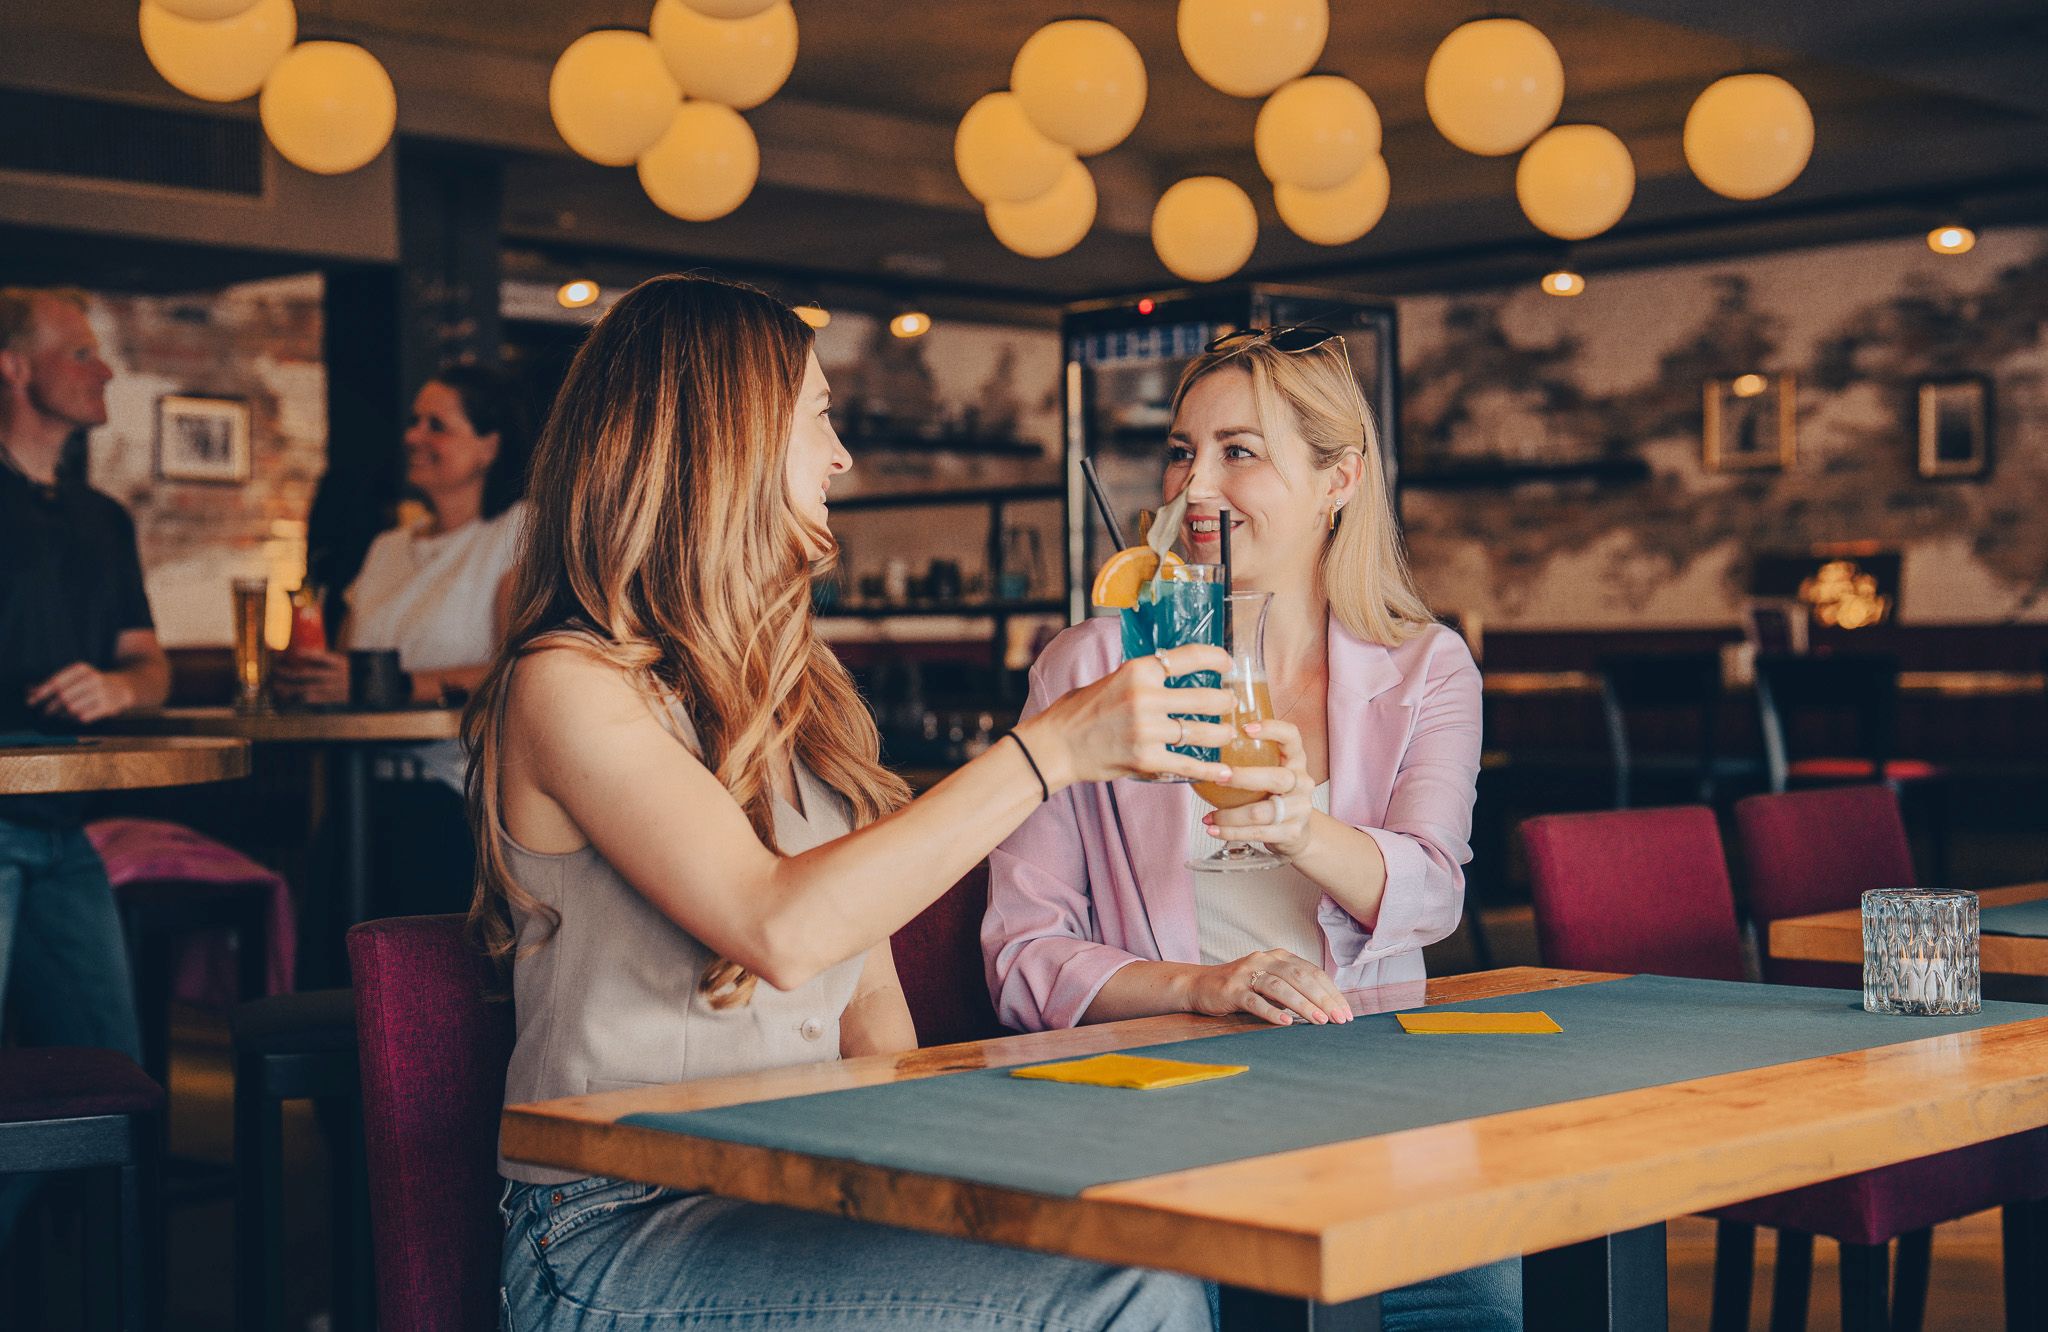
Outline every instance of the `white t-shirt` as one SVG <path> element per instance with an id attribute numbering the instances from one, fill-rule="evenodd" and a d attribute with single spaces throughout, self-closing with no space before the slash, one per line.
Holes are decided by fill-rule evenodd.
<path id="1" fill-rule="evenodd" d="M 1290 864 L 1275 867 L 1224 872 L 1192 871 L 1201 961 L 1206 966 L 1231 962 L 1250 953 L 1281 948 L 1319 966 L 1323 963 L 1324 941 L 1317 913 L 1323 890 Z M 1191 858 L 1207 857 L 1231 844 L 1208 835 L 1201 820 L 1208 807 L 1197 799 L 1194 804 L 1189 845 Z M 1313 808 L 1328 813 L 1330 794 L 1328 781 L 1313 788 Z"/>
<path id="2" fill-rule="evenodd" d="M 379 535 L 371 544 L 359 575 L 346 594 L 350 610 L 349 647 L 398 649 L 402 668 L 410 672 L 461 668 L 489 663 L 497 647 L 496 603 L 499 585 L 514 566 L 528 519 L 528 505 L 519 501 L 494 518 L 475 520 L 452 531 L 430 535 L 407 528 L 394 528 Z"/>

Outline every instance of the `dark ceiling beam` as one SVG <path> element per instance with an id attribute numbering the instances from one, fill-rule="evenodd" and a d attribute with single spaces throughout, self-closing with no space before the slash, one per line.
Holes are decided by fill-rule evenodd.
<path id="1" fill-rule="evenodd" d="M 1922 0 L 1851 0 L 1847 3 L 1814 3 L 1796 0 L 1588 0 L 1600 8 L 1749 43 L 1781 48 L 1819 61 L 1857 69 L 1915 87 L 2048 119 L 2048 7 L 2039 0 L 1949 0 L 1935 5 Z"/>

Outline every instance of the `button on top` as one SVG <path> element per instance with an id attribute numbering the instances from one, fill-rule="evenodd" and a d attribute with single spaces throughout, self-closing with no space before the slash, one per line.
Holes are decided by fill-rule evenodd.
<path id="1" fill-rule="evenodd" d="M 817 1040 L 823 1033 L 824 1025 L 821 1021 L 814 1017 L 805 1019 L 800 1025 L 799 1030 L 803 1038 L 807 1040 Z"/>

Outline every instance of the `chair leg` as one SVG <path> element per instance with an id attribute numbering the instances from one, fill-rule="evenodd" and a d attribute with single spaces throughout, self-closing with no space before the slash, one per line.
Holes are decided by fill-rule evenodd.
<path id="1" fill-rule="evenodd" d="M 264 894 L 251 894 L 251 902 L 242 909 L 232 929 L 237 948 L 239 999 L 244 1003 L 265 997 L 269 988 L 268 953 L 268 897 Z"/>
<path id="2" fill-rule="evenodd" d="M 1907 1233 L 1899 1238 L 1894 1266 L 1891 1308 L 1891 1332 L 1921 1332 L 1924 1324 L 1930 1283 L 1932 1228 Z"/>
<path id="3" fill-rule="evenodd" d="M 2042 1276 L 2048 1268 L 2048 1201 L 2014 1201 L 2002 1208 L 2003 1274 L 2007 1332 L 2048 1332 L 2048 1300 L 2043 1299 Z"/>
<path id="4" fill-rule="evenodd" d="M 161 1186 L 164 1127 L 158 1115 L 138 1116 L 130 1121 L 130 1159 L 117 1170 L 121 1308 L 120 1326 L 128 1332 L 154 1332 L 164 1324 L 166 1291 L 165 1260 L 166 1225 Z"/>
<path id="5" fill-rule="evenodd" d="M 1841 1243 L 1840 1248 L 1840 1278 L 1843 1332 L 1889 1332 L 1888 1296 L 1890 1256 L 1889 1244 L 1867 1245 Z"/>
<path id="6" fill-rule="evenodd" d="M 1771 1332 L 1805 1332 L 1808 1317 L 1812 1269 L 1813 1236 L 1809 1233 L 1779 1229 L 1775 1258 L 1770 1326 Z"/>
<path id="7" fill-rule="evenodd" d="M 370 1327 L 373 1302 L 373 1277 L 369 1239 L 367 1174 L 361 1167 L 361 1117 L 359 1103 L 352 1098 L 334 1098 L 320 1118 L 329 1136 L 331 1168 L 330 1205 L 333 1250 L 332 1285 L 332 1325 L 336 1332 L 365 1332 Z"/>
<path id="8" fill-rule="evenodd" d="M 234 1158 L 236 1178 L 235 1251 L 236 1327 L 242 1332 L 263 1332 L 283 1326 L 282 1234 L 283 1228 L 283 1124 L 281 1103 L 269 1096 L 260 1055 L 238 1059 L 234 1092 Z"/>
<path id="9" fill-rule="evenodd" d="M 1710 1323 L 1711 1332 L 1747 1332 L 1751 1306 L 1751 1290 L 1754 1274 L 1755 1226 L 1745 1223 L 1722 1220 L 1717 1223 Z"/>

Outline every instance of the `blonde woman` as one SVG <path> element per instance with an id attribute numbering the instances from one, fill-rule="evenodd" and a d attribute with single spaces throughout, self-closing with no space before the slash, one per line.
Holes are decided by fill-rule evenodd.
<path id="1" fill-rule="evenodd" d="M 910 1048 L 916 1041 L 887 940 L 1039 806 L 1070 785 L 1144 772 L 1229 773 L 1168 752 L 1179 731 L 1167 708 L 1227 705 L 1221 690 L 1196 699 L 1164 687 L 1165 672 L 1222 666 L 1222 653 L 1201 647 L 1129 666 L 1040 707 L 1031 722 L 916 801 L 877 762 L 877 734 L 846 673 L 812 632 L 810 582 L 832 562 L 828 488 L 852 464 L 827 419 L 829 392 L 802 321 L 758 291 L 705 279 L 667 277 L 638 286 L 596 325 L 573 363 L 535 457 L 530 540 L 517 571 L 509 636 L 468 712 L 471 815 L 481 858 L 471 924 L 483 947 L 509 967 L 518 1031 L 505 1089 L 508 1104 Z M 504 1304 L 511 1328 L 902 1327 L 1201 1328 L 1210 1317 L 1200 1283 L 505 1162 Z"/>
<path id="2" fill-rule="evenodd" d="M 1341 992 L 1423 978 L 1422 947 L 1449 935 L 1459 920 L 1480 749 L 1480 676 L 1461 638 L 1432 619 L 1409 579 L 1392 515 L 1375 431 L 1341 341 L 1323 329 L 1252 330 L 1221 340 L 1187 367 L 1176 390 L 1163 462 L 1163 498 L 1187 495 L 1182 546 L 1196 562 L 1219 558 L 1219 514 L 1230 512 L 1234 587 L 1272 593 L 1264 650 L 1275 717 L 1258 734 L 1280 745 L 1283 767 L 1240 770 L 1234 784 L 1266 791 L 1266 798 L 1231 810 L 1209 810 L 1187 786 L 1122 781 L 1074 785 L 1037 810 L 994 854 L 983 944 L 993 997 L 1005 1024 L 1030 1031 L 1180 1011 L 1253 1014 L 1275 1024 L 1345 1022 L 1352 1016 Z M 1519 1327 L 1519 1268 L 1505 1264 L 1389 1295 L 1383 1311 L 1390 1329 Z M 1033 666 L 1027 719 L 1070 690 L 1110 676 L 1122 656 L 1117 621 L 1099 618 L 1063 632 Z M 1189 858 L 1240 842 L 1262 843 L 1289 859 L 1281 868 L 1214 873 L 1188 870 Z"/>

